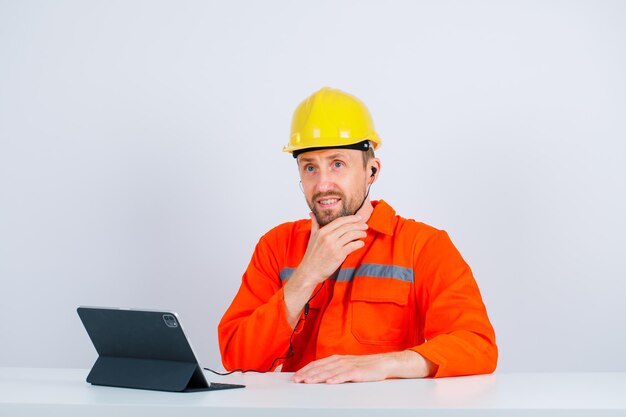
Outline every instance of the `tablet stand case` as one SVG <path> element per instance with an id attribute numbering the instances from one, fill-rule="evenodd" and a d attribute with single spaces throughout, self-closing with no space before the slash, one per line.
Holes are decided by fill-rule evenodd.
<path id="1" fill-rule="evenodd" d="M 97 385 L 178 392 L 204 391 L 244 387 L 242 385 L 214 383 L 208 383 L 186 338 L 175 314 L 164 312 L 78 307 L 78 313 L 99 355 L 87 378 L 87 382 Z"/>
<path id="2" fill-rule="evenodd" d="M 215 389 L 236 388 L 240 385 L 222 385 L 210 387 L 217 384 L 207 384 L 198 365 L 193 363 L 149 359 L 114 357 L 104 357 L 100 356 L 97 360 L 87 378 L 87 382 L 98 385 L 180 392 L 205 391 Z"/>

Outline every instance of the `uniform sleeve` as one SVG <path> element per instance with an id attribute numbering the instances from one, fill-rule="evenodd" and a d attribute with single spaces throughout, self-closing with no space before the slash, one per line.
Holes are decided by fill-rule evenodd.
<path id="1" fill-rule="evenodd" d="M 243 276 L 241 285 L 234 299 L 222 318 L 218 326 L 218 336 L 223 365 L 228 370 L 249 370 L 268 371 L 275 359 L 284 356 L 287 351 L 292 330 L 287 320 L 277 262 L 270 244 L 271 238 L 267 234 L 258 243 L 248 267 Z"/>
<path id="2" fill-rule="evenodd" d="M 490 322 L 478 287 L 470 269 L 445 232 L 439 231 L 428 240 L 416 258 L 416 276 L 423 276 L 418 294 L 424 325 L 424 334 L 426 342 L 411 349 L 439 366 L 434 377 L 442 377 L 490 373 L 496 369 L 498 352 L 495 340 L 495 332 Z"/>

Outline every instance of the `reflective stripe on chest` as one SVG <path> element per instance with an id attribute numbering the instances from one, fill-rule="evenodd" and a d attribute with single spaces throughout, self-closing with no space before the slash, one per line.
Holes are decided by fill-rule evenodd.
<path id="1" fill-rule="evenodd" d="M 382 278 L 399 280 L 410 283 L 414 283 L 414 273 L 413 269 L 394 265 L 372 264 L 363 264 L 356 268 L 342 268 L 328 279 L 334 279 L 339 282 L 344 282 L 351 281 L 356 277 L 361 277 Z M 296 269 L 297 268 L 284 268 L 279 273 L 280 278 L 283 282 L 289 279 Z"/>

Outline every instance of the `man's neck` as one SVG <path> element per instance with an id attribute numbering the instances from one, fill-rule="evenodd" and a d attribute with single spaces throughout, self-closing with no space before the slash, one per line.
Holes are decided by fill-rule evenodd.
<path id="1" fill-rule="evenodd" d="M 371 216 L 374 210 L 374 207 L 369 199 L 370 198 L 367 198 L 362 207 L 355 214 L 359 215 L 362 218 L 363 222 L 367 222 Z"/>

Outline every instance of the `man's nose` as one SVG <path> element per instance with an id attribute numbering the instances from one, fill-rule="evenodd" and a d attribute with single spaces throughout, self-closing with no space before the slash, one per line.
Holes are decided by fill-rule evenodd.
<path id="1" fill-rule="evenodd" d="M 322 169 L 319 173 L 318 180 L 316 184 L 316 192 L 325 192 L 333 190 L 335 187 L 332 176 L 331 172 Z"/>

